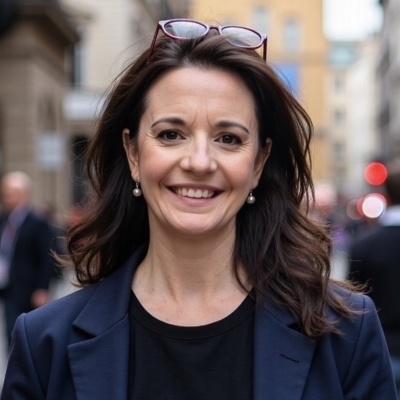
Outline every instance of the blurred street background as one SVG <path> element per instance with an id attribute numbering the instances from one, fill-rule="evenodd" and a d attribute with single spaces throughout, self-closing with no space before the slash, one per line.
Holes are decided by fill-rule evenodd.
<path id="1" fill-rule="evenodd" d="M 400 158 L 400 19 L 400 0 L 315 0 L 289 1 L 267 0 L 112 0 L 0 0 L 0 176 L 12 170 L 27 172 L 34 182 L 33 201 L 36 208 L 47 215 L 54 227 L 62 229 L 72 224 L 86 191 L 86 183 L 82 168 L 82 157 L 93 133 L 95 120 L 103 104 L 105 90 L 127 63 L 149 44 L 158 21 L 178 17 L 191 18 L 210 23 L 244 25 L 268 34 L 268 61 L 311 116 L 315 129 L 312 152 L 316 199 L 313 209 L 314 215 L 330 224 L 335 247 L 332 259 L 333 276 L 339 279 L 346 278 L 347 248 L 358 232 L 375 223 L 386 207 L 382 186 L 386 176 L 386 166 Z M 0 384 L 2 379 L 7 351 L 5 342 L 0 340 Z M 58 297 L 71 290 L 70 283 L 58 282 L 52 297 Z M 0 334 L 4 334 L 3 321 L 0 314 Z"/>

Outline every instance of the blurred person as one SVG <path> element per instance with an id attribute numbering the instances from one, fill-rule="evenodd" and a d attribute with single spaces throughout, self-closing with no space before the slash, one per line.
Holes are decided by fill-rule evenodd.
<path id="1" fill-rule="evenodd" d="M 384 185 L 388 207 L 377 223 L 355 238 L 349 253 L 349 278 L 366 285 L 369 289 L 369 294 L 376 305 L 388 345 L 397 384 L 398 395 L 400 399 L 400 169 L 395 168 L 389 171 L 387 179 Z"/>
<path id="2" fill-rule="evenodd" d="M 80 220 L 68 234 L 70 261 L 82 289 L 17 319 L 1 400 L 209 399 L 392 400 L 396 394 L 387 349 L 374 305 L 368 297 L 356 292 L 350 283 L 329 280 L 331 241 L 324 227 L 310 218 L 302 206 L 313 186 L 309 164 L 312 124 L 307 114 L 266 61 L 266 36 L 246 27 L 211 28 L 199 21 L 181 20 L 159 21 L 151 46 L 130 65 L 114 84 L 86 155 L 86 170 L 92 189 Z"/>
<path id="3" fill-rule="evenodd" d="M 34 211 L 30 203 L 32 187 L 32 182 L 29 176 L 23 172 L 15 171 L 7 174 L 2 178 L 0 191 L 2 207 L 2 213 L 0 217 L 0 286 L 4 303 L 6 323 L 6 334 L 10 340 L 15 321 L 20 314 L 34 309 L 47 303 L 49 299 L 48 289 L 52 274 L 51 241 L 53 237 L 50 227 L 46 219 Z"/>

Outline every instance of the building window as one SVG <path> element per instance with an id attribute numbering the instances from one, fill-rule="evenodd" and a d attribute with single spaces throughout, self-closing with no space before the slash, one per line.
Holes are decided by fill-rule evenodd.
<path id="1" fill-rule="evenodd" d="M 334 147 L 334 157 L 335 163 L 343 163 L 345 159 L 345 146 L 343 142 L 335 142 Z"/>
<path id="2" fill-rule="evenodd" d="M 85 40 L 85 33 L 81 28 L 79 31 L 81 39 L 78 43 L 74 46 L 72 56 L 72 86 L 79 88 L 83 86 L 85 82 L 85 78 L 86 56 L 87 50 Z"/>
<path id="3" fill-rule="evenodd" d="M 267 8 L 264 6 L 257 6 L 253 9 L 252 14 L 252 27 L 256 30 L 262 33 L 268 34 L 269 21 L 269 17 Z"/>
<path id="4" fill-rule="evenodd" d="M 283 27 L 283 47 L 286 52 L 297 52 L 300 50 L 301 40 L 301 32 L 300 23 L 296 20 L 291 18 L 285 21 Z"/>
<path id="5" fill-rule="evenodd" d="M 344 77 L 340 75 L 336 75 L 334 78 L 334 83 L 333 81 L 334 87 L 335 94 L 336 93 L 343 93 L 343 92 L 345 88 L 345 81 Z"/>
<path id="6" fill-rule="evenodd" d="M 342 126 L 345 122 L 346 117 L 346 113 L 344 109 L 342 108 L 337 108 L 334 110 L 334 114 L 333 116 L 334 120 L 334 124 L 337 126 Z"/>

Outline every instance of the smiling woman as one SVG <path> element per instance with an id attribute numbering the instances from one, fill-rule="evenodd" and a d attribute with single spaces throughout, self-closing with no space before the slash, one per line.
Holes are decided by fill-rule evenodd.
<path id="1" fill-rule="evenodd" d="M 217 70 L 206 70 L 188 66 L 169 72 L 152 86 L 147 95 L 147 107 L 142 116 L 138 133 L 130 136 L 128 128 L 124 130 L 124 141 L 133 179 L 140 184 L 148 207 L 150 232 L 163 232 L 166 236 L 163 242 L 173 239 L 173 243 L 185 244 L 188 239 L 195 237 L 211 244 L 228 241 L 231 247 L 234 239 L 236 215 L 245 202 L 248 195 L 257 185 L 264 165 L 269 155 L 271 140 L 267 138 L 263 151 L 259 152 L 258 127 L 252 95 L 244 83 L 233 74 Z"/>
<path id="2" fill-rule="evenodd" d="M 211 27 L 198 21 L 176 20 L 159 22 L 152 45 L 115 81 L 87 154 L 87 173 L 93 189 L 88 198 L 82 221 L 71 229 L 68 239 L 70 257 L 64 264 L 73 267 L 83 289 L 31 313 L 18 317 L 1 400 L 70 399 L 100 400 L 119 399 L 217 399 L 244 400 L 255 399 L 394 400 L 396 395 L 386 346 L 373 303 L 347 283 L 330 280 L 330 242 L 327 229 L 311 219 L 307 212 L 308 194 L 313 191 L 309 161 L 312 124 L 306 112 L 284 86 L 266 61 L 266 36 L 245 27 Z M 262 47 L 262 56 L 255 50 Z"/>

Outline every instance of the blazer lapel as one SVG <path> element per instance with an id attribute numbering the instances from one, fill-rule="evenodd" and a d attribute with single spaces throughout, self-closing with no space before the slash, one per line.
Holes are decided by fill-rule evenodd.
<path id="1" fill-rule="evenodd" d="M 103 400 L 113 399 L 124 400 L 128 397 L 129 347 L 129 306 L 131 291 L 131 284 L 134 271 L 143 255 L 143 250 L 135 252 L 126 263 L 105 279 L 98 283 L 94 293 L 72 325 L 82 338 L 82 340 L 69 346 L 68 351 L 72 377 L 74 383 L 77 400 Z"/>
<path id="2" fill-rule="evenodd" d="M 92 339 L 75 344 L 69 346 L 69 357 L 71 368 L 71 372 L 74 383 L 76 396 L 76 400 L 98 400 L 117 399 L 126 400 L 128 396 L 129 346 L 129 323 L 126 316 L 124 320 L 118 323 L 102 334 Z"/>
<path id="3" fill-rule="evenodd" d="M 288 311 L 269 305 L 256 311 L 254 331 L 254 369 L 253 396 L 254 400 L 273 400 L 277 399 L 294 400 L 299 400 L 302 396 L 315 348 L 315 341 L 309 338 L 300 332 L 289 326 L 297 324 L 295 319 Z"/>

